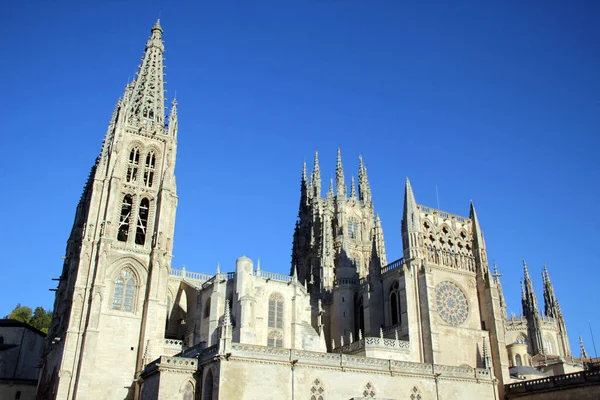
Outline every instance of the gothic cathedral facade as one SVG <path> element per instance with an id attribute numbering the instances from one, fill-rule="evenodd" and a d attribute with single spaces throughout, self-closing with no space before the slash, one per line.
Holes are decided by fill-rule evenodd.
<path id="1" fill-rule="evenodd" d="M 299 397 L 314 400 L 359 398 L 386 399 L 464 398 L 495 399 L 502 397 L 503 385 L 523 378 L 523 368 L 542 373 L 570 372 L 580 367 L 571 356 L 565 322 L 546 268 L 543 272 L 545 312 L 540 312 L 526 264 L 522 292 L 523 316 L 508 317 L 499 273 L 489 265 L 483 231 L 472 203 L 468 218 L 418 204 L 408 178 L 405 183 L 402 226 L 403 256 L 388 263 L 381 220 L 375 209 L 365 163 L 360 157 L 356 185 L 353 177 L 348 191 L 340 150 L 337 155 L 336 179 L 323 197 L 318 153 L 310 177 L 303 166 L 298 217 L 294 231 L 290 275 L 266 271 L 245 256 L 237 259 L 234 270 L 199 273 L 171 267 L 177 197 L 174 171 L 177 146 L 178 121 L 176 100 L 167 115 L 164 104 L 162 29 L 158 21 L 152 28 L 136 80 L 128 84 L 113 113 L 105 138 L 80 199 L 58 282 L 52 322 L 44 350 L 37 397 L 44 399 L 282 399 Z M 539 357 L 553 361 L 553 370 L 544 370 L 536 363 Z"/>

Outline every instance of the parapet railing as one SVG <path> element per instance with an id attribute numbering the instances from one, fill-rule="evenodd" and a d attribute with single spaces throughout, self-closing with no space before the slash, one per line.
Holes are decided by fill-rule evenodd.
<path id="1" fill-rule="evenodd" d="M 443 211 L 430 207 L 422 205 L 417 205 L 417 206 L 421 211 L 425 213 L 436 214 L 438 215 L 442 218 L 449 219 L 454 218 L 457 220 L 456 221 L 464 223 L 465 222 L 469 222 L 470 218 L 465 217 Z"/>
<path id="2" fill-rule="evenodd" d="M 396 260 L 382 268 L 381 273 L 384 274 L 388 272 L 389 271 L 402 267 L 402 266 L 404 263 L 404 258 L 399 258 L 401 259 Z"/>
<path id="3" fill-rule="evenodd" d="M 288 275 L 277 273 L 260 270 L 254 270 L 254 276 L 260 277 L 271 280 L 285 282 L 290 282 L 292 279 L 292 277 Z"/>
<path id="4" fill-rule="evenodd" d="M 233 356 L 268 359 L 282 361 L 294 361 L 298 363 L 325 365 L 335 368 L 349 368 L 373 370 L 389 373 L 395 372 L 400 373 L 411 373 L 423 375 L 429 375 L 433 380 L 435 376 L 448 376 L 493 381 L 489 370 L 469 367 L 460 367 L 392 360 L 335 353 L 316 352 L 246 344 L 232 343 L 231 348 Z"/>
<path id="5" fill-rule="evenodd" d="M 179 278 L 203 282 L 210 280 L 214 275 L 194 272 L 188 271 L 184 268 L 180 270 L 179 269 L 171 268 L 170 275 L 176 277 L 180 277 Z"/>
<path id="6" fill-rule="evenodd" d="M 600 370 L 593 370 L 589 371 L 583 371 L 567 374 L 547 377 L 539 379 L 526 381 L 505 385 L 505 394 L 513 394 L 552 390 L 553 389 L 561 389 L 567 387 L 594 384 L 600 384 Z"/>
<path id="7" fill-rule="evenodd" d="M 399 349 L 410 350 L 410 342 L 402 340 L 376 337 L 366 337 L 353 342 L 343 345 L 332 350 L 335 353 L 345 353 L 367 348 L 384 348 L 388 350 L 393 349 Z"/>

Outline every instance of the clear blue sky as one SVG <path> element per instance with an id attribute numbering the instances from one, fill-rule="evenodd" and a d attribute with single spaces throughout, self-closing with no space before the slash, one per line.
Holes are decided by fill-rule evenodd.
<path id="1" fill-rule="evenodd" d="M 336 147 L 341 146 L 347 179 L 357 171 L 359 153 L 364 156 L 372 186 L 375 206 L 382 219 L 389 261 L 402 256 L 400 229 L 404 178 L 410 176 L 418 202 L 435 207 L 437 184 L 441 209 L 468 216 L 469 199 L 474 201 L 485 233 L 489 258 L 499 266 L 510 311 L 520 312 L 521 259 L 527 259 L 542 308 L 541 270 L 546 262 L 565 315 L 574 354 L 579 355 L 577 336 L 582 334 L 589 352 L 593 352 L 587 321 L 591 321 L 600 346 L 600 266 L 598 261 L 600 113 L 600 1 L 417 2 L 348 0 L 159 2 L 107 1 L 4 2 L 0 27 L 0 73 L 3 78 L 0 173 L 2 188 L 0 315 L 5 315 L 19 302 L 32 306 L 53 306 L 52 279 L 60 274 L 64 249 L 82 187 L 100 147 L 112 110 L 129 77 L 134 77 L 150 29 L 159 14 L 165 31 L 168 99 L 177 91 L 180 121 L 177 177 L 179 197 L 173 266 L 211 273 L 219 261 L 224 270 L 233 270 L 237 256 L 260 257 L 263 270 L 289 272 L 293 228 L 297 212 L 301 167 L 319 149 L 324 180 L 334 175 Z"/>

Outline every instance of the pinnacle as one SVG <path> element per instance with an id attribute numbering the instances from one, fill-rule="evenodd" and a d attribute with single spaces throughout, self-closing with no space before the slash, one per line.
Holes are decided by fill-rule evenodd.
<path id="1" fill-rule="evenodd" d="M 162 34 L 163 30 L 160 24 L 160 17 L 156 22 L 152 28 L 152 31 L 157 30 L 159 30 Z"/>

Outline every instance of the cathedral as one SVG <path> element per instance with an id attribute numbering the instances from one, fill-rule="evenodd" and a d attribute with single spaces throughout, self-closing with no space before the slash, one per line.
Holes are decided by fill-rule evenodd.
<path id="1" fill-rule="evenodd" d="M 174 226 L 178 199 L 174 172 L 178 132 L 177 101 L 165 110 L 162 27 L 158 21 L 152 28 L 136 79 L 126 87 L 113 112 L 102 147 L 89 176 L 75 214 L 56 293 L 53 318 L 43 352 L 38 389 L 38 399 L 297 399 L 502 399 L 504 385 L 527 379 L 581 370 L 581 366 L 571 355 L 565 322 L 546 267 L 542 270 L 544 307 L 541 311 L 525 261 L 522 288 L 522 316 L 508 316 L 498 270 L 489 265 L 483 232 L 473 203 L 467 217 L 421 205 L 406 178 L 402 224 L 402 258 L 388 262 L 382 225 L 374 205 L 365 162 L 360 158 L 357 182 L 347 186 L 341 153 L 338 149 L 335 176 L 324 196 L 318 154 L 309 175 L 305 164 L 301 175 L 298 217 L 294 228 L 289 275 L 262 270 L 259 263 L 242 256 L 235 261 L 235 271 L 194 272 L 172 267 Z"/>

